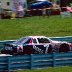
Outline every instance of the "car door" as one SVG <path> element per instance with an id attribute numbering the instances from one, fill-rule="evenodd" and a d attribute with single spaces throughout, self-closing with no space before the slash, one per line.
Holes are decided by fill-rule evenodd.
<path id="1" fill-rule="evenodd" d="M 48 52 L 50 45 L 50 41 L 48 39 L 44 38 L 38 38 L 36 39 L 37 43 L 36 43 L 34 38 L 33 40 L 33 44 L 34 42 L 33 46 L 33 50 L 34 48 L 37 52 L 42 54 L 43 53 L 48 53 Z M 50 47 L 50 49 L 51 49 L 51 48 Z"/>
<path id="2" fill-rule="evenodd" d="M 30 37 L 23 45 L 23 53 L 26 54 L 33 54 L 33 50 L 32 39 Z"/>

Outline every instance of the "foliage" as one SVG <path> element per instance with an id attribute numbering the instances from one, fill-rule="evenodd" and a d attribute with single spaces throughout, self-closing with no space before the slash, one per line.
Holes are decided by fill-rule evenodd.
<path id="1" fill-rule="evenodd" d="M 27 0 L 28 3 L 30 3 L 34 1 L 37 1 L 35 0 Z"/>

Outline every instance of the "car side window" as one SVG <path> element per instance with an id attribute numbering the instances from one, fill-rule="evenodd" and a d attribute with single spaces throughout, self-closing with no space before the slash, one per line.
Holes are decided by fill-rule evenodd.
<path id="1" fill-rule="evenodd" d="M 50 43 L 50 41 L 46 38 L 38 38 L 39 43 Z"/>
<path id="2" fill-rule="evenodd" d="M 36 39 L 33 39 L 33 43 L 37 43 Z"/>

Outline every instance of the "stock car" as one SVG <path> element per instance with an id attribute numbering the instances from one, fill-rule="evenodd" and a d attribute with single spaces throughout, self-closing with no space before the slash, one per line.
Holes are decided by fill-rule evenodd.
<path id="1" fill-rule="evenodd" d="M 66 52 L 71 51 L 72 45 L 72 44 L 64 41 L 56 41 L 52 40 L 49 38 L 45 36 L 25 36 L 27 37 L 23 37 L 18 40 L 14 41 L 16 42 L 4 44 L 4 47 L 1 51 L 2 54 L 43 54 L 55 52 Z"/>

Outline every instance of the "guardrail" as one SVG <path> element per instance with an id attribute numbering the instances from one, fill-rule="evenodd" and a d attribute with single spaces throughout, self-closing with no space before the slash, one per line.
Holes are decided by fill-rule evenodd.
<path id="1" fill-rule="evenodd" d="M 45 68 L 50 67 L 54 67 L 58 66 L 56 67 L 61 66 L 72 66 L 72 52 L 67 52 L 69 53 L 58 53 L 44 54 L 36 54 L 26 55 L 12 56 L 3 56 L 1 57 L 0 55 L 0 72 L 4 72 L 5 71 L 9 72 L 14 71 L 26 69 L 32 69 Z"/>
<path id="2" fill-rule="evenodd" d="M 72 36 L 66 36 L 64 37 L 49 37 L 53 40 L 62 41 L 66 41 L 72 43 Z"/>

